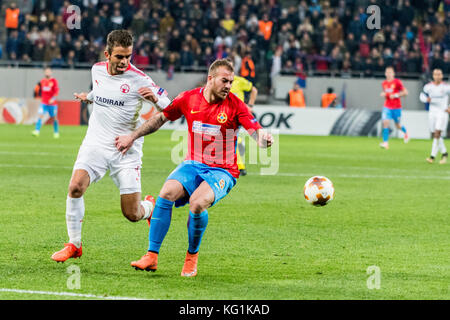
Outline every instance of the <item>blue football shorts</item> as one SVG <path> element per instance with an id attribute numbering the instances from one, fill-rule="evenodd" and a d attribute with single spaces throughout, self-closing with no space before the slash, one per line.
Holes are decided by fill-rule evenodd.
<path id="1" fill-rule="evenodd" d="M 400 123 L 401 116 L 402 112 L 402 109 L 390 109 L 386 107 L 383 107 L 382 114 L 382 120 L 394 120 L 395 123 Z"/>
<path id="2" fill-rule="evenodd" d="M 39 108 L 38 113 L 39 115 L 43 115 L 46 113 L 48 113 L 50 117 L 55 117 L 57 114 L 58 106 L 56 105 L 48 105 L 41 103 Z"/>
<path id="3" fill-rule="evenodd" d="M 175 207 L 181 207 L 185 205 L 189 202 L 189 198 L 192 194 L 199 186 L 203 181 L 207 182 L 214 192 L 215 198 L 211 206 L 215 205 L 219 201 L 227 195 L 235 185 L 237 180 L 226 170 L 221 168 L 211 167 L 197 161 L 189 160 L 185 160 L 170 174 L 166 181 L 169 180 L 176 180 L 181 183 L 189 195 L 175 202 Z"/>

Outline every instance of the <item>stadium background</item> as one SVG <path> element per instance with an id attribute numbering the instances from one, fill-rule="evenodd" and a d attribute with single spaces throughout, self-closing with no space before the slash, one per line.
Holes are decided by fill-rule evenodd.
<path id="1" fill-rule="evenodd" d="M 418 113 L 422 125 L 427 125 L 426 112 L 417 97 L 433 66 L 440 66 L 448 77 L 449 69 L 448 1 L 365 1 L 207 1 L 121 1 L 119 12 L 114 14 L 115 1 L 72 1 L 82 8 L 81 29 L 67 30 L 65 9 L 70 2 L 57 1 L 16 1 L 22 12 L 17 34 L 4 28 L 6 8 L 13 1 L 1 1 L 0 24 L 0 104 L 9 121 L 27 125 L 0 125 L 0 191 L 1 208 L 0 299 L 49 298 L 111 298 L 115 296 L 162 299 L 448 299 L 448 167 L 424 163 L 431 146 L 431 140 L 413 140 L 406 146 L 400 139 L 393 139 L 390 151 L 379 150 L 379 138 L 310 137 L 323 123 L 335 135 L 378 135 L 369 124 L 378 121 L 382 100 L 379 96 L 384 65 L 392 64 L 410 92 L 404 107 Z M 186 209 L 176 209 L 157 276 L 130 271 L 129 262 L 141 255 L 146 244 L 148 228 L 146 224 L 129 224 L 118 212 L 118 194 L 113 182 L 106 178 L 85 195 L 89 206 L 83 233 L 86 249 L 83 259 L 70 262 L 82 270 L 81 290 L 68 290 L 66 265 L 54 264 L 49 258 L 66 236 L 64 213 L 67 181 L 87 126 L 64 126 L 59 140 L 53 139 L 47 127 L 38 140 L 30 135 L 33 120 L 20 110 L 26 105 L 36 112 L 38 101 L 33 99 L 33 87 L 42 76 L 42 67 L 48 63 L 61 84 L 60 116 L 69 124 L 86 123 L 89 107 L 70 105 L 73 91 L 90 90 L 90 66 L 102 57 L 104 38 L 109 30 L 130 27 L 137 39 L 133 60 L 172 95 L 204 81 L 208 64 L 215 58 L 231 54 L 239 66 L 249 48 L 255 65 L 255 84 L 260 92 L 255 110 L 263 110 L 267 121 L 290 124 L 298 129 L 311 125 L 298 136 L 280 135 L 280 170 L 276 176 L 258 175 L 261 164 L 248 166 L 249 175 L 241 179 L 233 193 L 214 209 L 204 242 L 201 273 L 194 283 L 179 280 L 179 264 L 185 252 Z M 156 133 L 144 147 L 143 190 L 157 192 L 174 165 L 169 159 L 175 144 L 168 130 Z M 336 200 L 324 208 L 314 208 L 303 200 L 301 192 L 305 181 L 315 174 L 327 175 L 336 185 Z M 307 110 L 284 109 L 286 93 L 296 81 L 306 82 Z M 344 109 L 319 109 L 320 96 L 329 85 L 342 97 L 345 92 Z M 372 4 L 381 6 L 382 30 L 367 30 L 365 8 Z M 382 271 L 381 290 L 367 288 L 367 266 L 379 265 Z M 265 12 L 274 25 L 268 42 L 257 30 Z M 366 126 L 352 129 L 348 122 L 363 119 Z M 227 30 L 233 22 L 229 19 L 219 26 L 227 11 L 234 20 L 234 29 Z M 298 113 L 303 121 L 294 126 L 290 113 Z M 307 113 L 317 121 L 308 123 Z M 184 40 L 189 50 L 182 50 Z"/>
<path id="2" fill-rule="evenodd" d="M 386 65 L 392 65 L 411 93 L 404 100 L 405 110 L 424 110 L 424 105 L 417 99 L 422 88 L 430 78 L 430 69 L 441 67 L 447 77 L 450 70 L 450 35 L 447 31 L 450 19 L 450 1 L 371 0 L 291 1 L 259 0 L 191 1 L 104 1 L 94 0 L 64 1 L 40 1 L 20 0 L 16 1 L 1 1 L 0 30 L 0 70 L 7 80 L 0 88 L 0 98 L 31 98 L 34 85 L 42 75 L 40 70 L 45 64 L 55 68 L 55 76 L 61 83 L 60 103 L 62 111 L 74 91 L 88 91 L 90 87 L 89 67 L 102 58 L 106 34 L 114 29 L 125 28 L 132 30 L 136 40 L 132 62 L 147 72 L 174 97 L 180 92 L 202 84 L 206 70 L 214 59 L 229 56 L 233 58 L 238 72 L 252 81 L 259 91 L 257 105 L 286 106 L 286 96 L 296 81 L 303 87 L 308 107 L 320 107 L 322 94 L 331 86 L 338 95 L 338 107 L 352 109 L 379 110 L 383 101 L 379 98 L 380 84 Z M 376 4 L 380 9 L 380 29 L 368 27 L 372 13 L 366 8 Z M 21 10 L 16 24 L 11 29 L 7 12 L 13 2 Z M 63 119 L 62 124 L 77 124 L 70 119 Z M 2 122 L 10 122 L 12 117 L 3 117 Z M 73 11 L 70 5 L 76 5 L 79 11 Z M 66 106 L 72 108 L 70 101 Z M 68 116 L 77 116 L 69 112 Z"/>

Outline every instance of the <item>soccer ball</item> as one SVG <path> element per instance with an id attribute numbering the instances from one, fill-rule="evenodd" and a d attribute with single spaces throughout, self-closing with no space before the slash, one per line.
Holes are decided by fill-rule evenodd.
<path id="1" fill-rule="evenodd" d="M 325 206 L 334 199 L 335 191 L 333 184 L 329 179 L 323 176 L 314 176 L 307 181 L 304 187 L 304 196 L 307 202 L 315 206 Z"/>

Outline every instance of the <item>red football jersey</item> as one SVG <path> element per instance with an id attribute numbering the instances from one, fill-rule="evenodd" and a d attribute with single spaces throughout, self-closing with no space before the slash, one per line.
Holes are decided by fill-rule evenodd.
<path id="1" fill-rule="evenodd" d="M 165 117 L 172 121 L 176 120 L 184 115 L 187 121 L 189 134 L 187 160 L 194 160 L 208 165 L 212 167 L 219 167 L 225 169 L 236 178 L 240 177 L 237 163 L 236 148 L 238 127 L 242 125 L 250 134 L 254 130 L 259 130 L 261 126 L 250 112 L 247 107 L 238 97 L 231 93 L 222 101 L 218 103 L 208 103 L 203 95 L 204 88 L 197 88 L 192 90 L 184 92 L 177 96 L 168 107 L 163 110 Z"/>
<path id="2" fill-rule="evenodd" d="M 56 102 L 50 103 L 51 98 L 55 97 L 59 94 L 59 89 L 57 80 L 53 78 L 49 79 L 44 78 L 40 81 L 41 89 L 41 101 L 43 104 L 50 105 L 56 105 Z"/>
<path id="3" fill-rule="evenodd" d="M 395 79 L 391 81 L 384 80 L 382 84 L 383 91 L 386 93 L 386 98 L 384 106 L 390 109 L 398 109 L 402 107 L 401 104 L 401 100 L 400 98 L 396 98 L 390 99 L 389 96 L 394 94 L 399 93 L 404 90 L 404 87 L 400 79 Z"/>

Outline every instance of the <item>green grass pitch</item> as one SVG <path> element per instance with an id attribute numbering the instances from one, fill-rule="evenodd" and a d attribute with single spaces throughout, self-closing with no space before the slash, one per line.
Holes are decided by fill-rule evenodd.
<path id="1" fill-rule="evenodd" d="M 279 136 L 279 170 L 277 175 L 260 175 L 260 165 L 248 165 L 249 176 L 241 177 L 230 194 L 209 211 L 209 222 L 200 251 L 198 277 L 191 279 L 179 277 L 188 245 L 186 226 L 188 207 L 174 209 L 172 223 L 161 250 L 158 271 L 154 273 L 137 271 L 130 267 L 130 261 L 138 259 L 145 253 L 148 243 L 148 227 L 146 222 L 130 223 L 121 215 L 118 191 L 108 175 L 90 187 L 85 195 L 86 212 L 83 227 L 83 257 L 59 265 L 50 259 L 51 254 L 66 242 L 65 203 L 71 170 L 87 127 L 61 127 L 61 139 L 53 140 L 51 126 L 44 126 L 39 139 L 31 136 L 32 126 L 0 125 L 0 299 L 89 299 L 93 297 L 120 297 L 154 299 L 245 300 L 264 299 L 449 299 L 450 269 L 449 237 L 450 189 L 450 165 L 429 164 L 424 161 L 431 149 L 431 141 L 414 140 L 405 145 L 400 139 L 391 140 L 391 150 L 381 150 L 378 138 Z M 157 195 L 167 176 L 176 166 L 171 160 L 171 151 L 178 142 L 170 140 L 171 131 L 162 130 L 145 139 L 142 175 L 143 194 Z M 327 206 L 319 208 L 307 204 L 302 195 L 304 182 L 313 175 L 325 175 L 333 181 L 336 191 L 336 199 Z M 78 266 L 80 289 L 71 289 L 69 266 Z M 372 265 L 378 267 L 379 290 L 370 286 L 375 275 L 369 272 Z"/>

